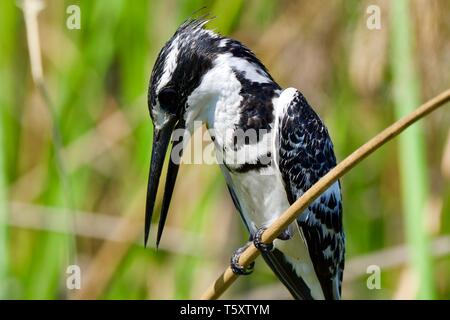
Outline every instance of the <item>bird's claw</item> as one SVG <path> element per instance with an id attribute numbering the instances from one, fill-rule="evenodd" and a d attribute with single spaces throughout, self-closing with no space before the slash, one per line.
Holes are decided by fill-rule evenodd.
<path id="1" fill-rule="evenodd" d="M 274 249 L 273 243 L 268 243 L 270 244 L 264 243 L 262 241 L 262 235 L 267 228 L 265 227 L 260 227 L 256 232 L 254 236 L 253 237 L 253 242 L 256 248 L 261 251 L 264 252 L 270 252 Z M 285 241 L 291 239 L 291 235 L 288 229 L 286 229 L 276 238 Z"/>
<path id="2" fill-rule="evenodd" d="M 265 227 L 260 227 L 256 232 L 253 237 L 253 243 L 256 248 L 262 252 L 271 252 L 273 249 L 274 248 L 273 243 L 263 243 L 262 240 L 262 235 L 267 228 Z"/>
<path id="3" fill-rule="evenodd" d="M 230 261 L 230 265 L 231 269 L 235 274 L 240 275 L 248 275 L 252 273 L 254 268 L 255 263 L 254 261 L 250 263 L 247 267 L 241 266 L 239 263 L 239 259 L 242 253 L 248 248 L 249 244 L 246 245 L 236 250 L 233 254 Z"/>

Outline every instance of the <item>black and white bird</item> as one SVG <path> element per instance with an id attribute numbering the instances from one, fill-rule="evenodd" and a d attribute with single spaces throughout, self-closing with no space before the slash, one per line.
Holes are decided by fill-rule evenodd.
<path id="1" fill-rule="evenodd" d="M 240 42 L 205 29 L 206 19 L 190 19 L 179 27 L 177 31 L 161 50 L 154 66 L 149 86 L 148 105 L 154 128 L 153 145 L 147 197 L 145 229 L 145 242 L 147 242 L 161 172 L 173 129 L 180 128 L 192 133 L 194 121 L 203 121 L 209 129 L 214 129 L 214 143 L 216 151 L 223 159 L 220 165 L 233 201 L 250 234 L 250 238 L 261 251 L 265 261 L 296 299 L 340 299 L 344 265 L 345 239 L 343 228 L 340 183 L 336 182 L 309 206 L 307 210 L 270 245 L 261 243 L 261 232 L 321 177 L 337 164 L 331 140 L 324 124 L 299 91 L 293 88 L 282 89 L 274 80 L 265 67 L 252 52 Z M 179 164 L 170 159 L 167 175 L 157 237 L 158 245 L 162 234 L 178 170 Z M 251 269 L 238 266 L 238 255 L 243 250 L 238 250 L 230 261 L 234 273 L 248 274 Z M 229 130 L 236 131 L 255 131 L 257 135 L 241 140 L 228 134 Z M 173 144 L 173 149 L 183 139 Z"/>

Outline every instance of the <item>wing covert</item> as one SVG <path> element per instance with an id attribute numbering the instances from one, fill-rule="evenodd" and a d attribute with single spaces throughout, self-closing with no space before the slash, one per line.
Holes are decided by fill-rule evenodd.
<path id="1" fill-rule="evenodd" d="M 336 161 L 331 140 L 327 130 L 319 117 L 314 111 L 300 92 L 296 91 L 285 106 L 283 115 L 279 115 L 277 141 L 278 153 L 278 166 L 285 186 L 288 199 L 291 204 L 331 169 L 336 165 Z M 307 210 L 296 220 L 301 228 L 308 247 L 309 253 L 326 298 L 331 299 L 339 299 L 344 265 L 345 239 L 342 224 L 342 207 L 340 187 L 340 183 L 336 182 L 309 206 Z"/>

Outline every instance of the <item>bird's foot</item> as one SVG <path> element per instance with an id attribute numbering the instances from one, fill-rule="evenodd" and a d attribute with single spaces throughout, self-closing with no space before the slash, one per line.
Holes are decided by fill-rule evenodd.
<path id="1" fill-rule="evenodd" d="M 274 248 L 273 243 L 263 243 L 262 240 L 262 235 L 267 228 L 265 227 L 260 227 L 256 232 L 253 237 L 253 243 L 257 249 L 261 251 L 262 252 L 271 252 L 273 249 Z"/>
<path id="2" fill-rule="evenodd" d="M 249 266 L 245 267 L 240 265 L 239 263 L 239 259 L 242 253 L 247 249 L 250 244 L 251 243 L 249 243 L 244 246 L 236 250 L 233 254 L 230 261 L 230 265 L 231 269 L 235 274 L 240 275 L 248 275 L 252 273 L 254 268 L 255 263 L 254 261 L 249 264 Z"/>
<path id="3" fill-rule="evenodd" d="M 254 236 L 253 237 L 253 242 L 256 248 L 261 251 L 264 252 L 270 252 L 274 249 L 273 243 L 268 243 L 270 244 L 264 243 L 262 241 L 262 235 L 267 228 L 265 227 L 260 227 L 256 232 Z M 276 238 L 285 241 L 291 239 L 292 235 L 290 233 L 288 229 L 286 229 Z"/>

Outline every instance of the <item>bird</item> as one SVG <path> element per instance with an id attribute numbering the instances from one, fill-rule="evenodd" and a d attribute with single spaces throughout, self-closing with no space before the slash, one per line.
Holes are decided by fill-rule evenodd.
<path id="1" fill-rule="evenodd" d="M 337 164 L 332 142 L 326 126 L 300 91 L 294 88 L 282 88 L 272 77 L 267 69 L 251 50 L 235 39 L 221 35 L 205 26 L 212 18 L 206 17 L 190 18 L 180 25 L 174 34 L 161 49 L 152 70 L 148 92 L 148 108 L 154 128 L 145 213 L 145 245 L 148 240 L 160 177 L 168 148 L 172 145 L 171 153 L 181 149 L 194 131 L 194 121 L 201 121 L 209 130 L 213 130 L 212 139 L 220 167 L 233 202 L 249 234 L 249 242 L 233 254 L 230 260 L 231 271 L 243 275 L 253 272 L 254 263 L 247 267 L 239 266 L 239 256 L 251 242 L 260 250 L 264 260 L 296 300 L 331 299 L 340 300 L 345 260 L 345 236 L 343 228 L 341 184 L 338 180 L 322 194 L 284 231 L 270 245 L 261 241 L 262 232 L 274 221 L 309 188 Z M 156 241 L 158 247 L 163 232 L 180 164 L 170 156 L 169 160 Z M 174 130 L 185 130 L 178 140 L 171 138 Z"/>

